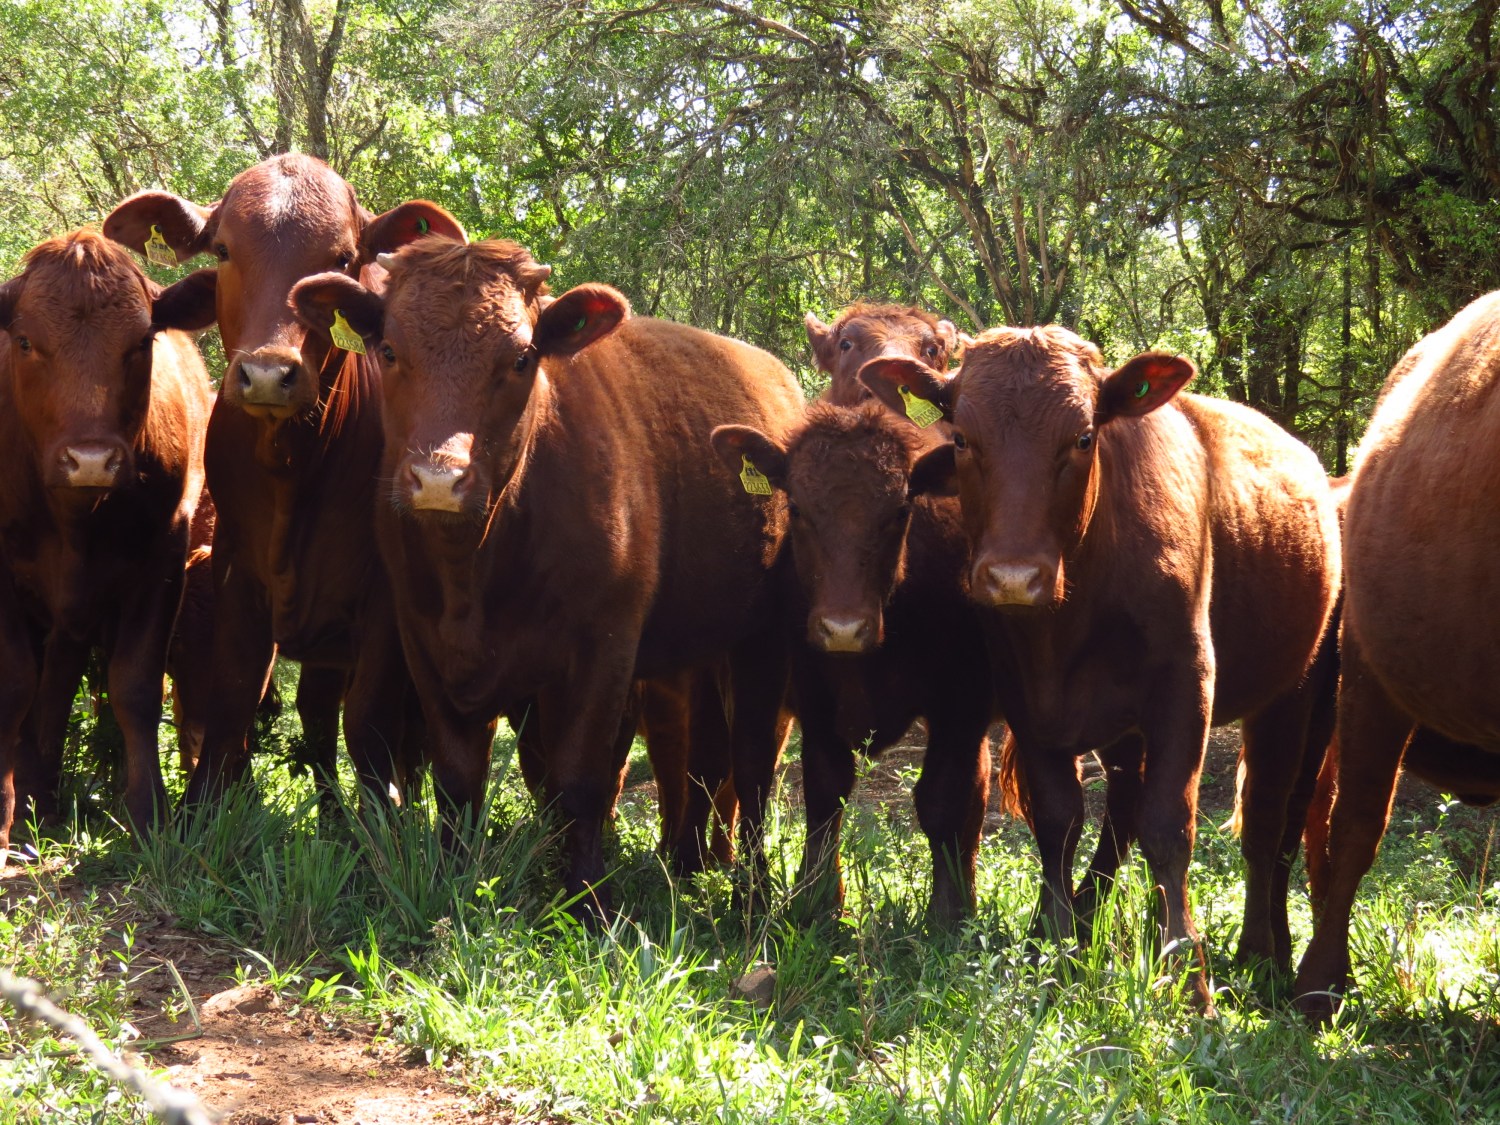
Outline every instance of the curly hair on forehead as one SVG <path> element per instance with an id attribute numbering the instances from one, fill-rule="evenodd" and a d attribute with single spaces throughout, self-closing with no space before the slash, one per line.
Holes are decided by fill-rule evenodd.
<path id="1" fill-rule="evenodd" d="M 989 350 L 1012 355 L 1024 360 L 1037 361 L 1063 353 L 1077 357 L 1092 366 L 1102 368 L 1106 366 L 1102 351 L 1093 343 L 1056 324 L 1033 327 L 1018 327 L 1002 326 L 988 329 L 975 339 L 968 349 L 970 353 L 979 354 Z"/>
<path id="2" fill-rule="evenodd" d="M 414 286 L 424 307 L 430 303 L 437 322 L 461 325 L 469 336 L 480 336 L 492 324 L 503 320 L 503 311 L 513 300 L 517 289 L 533 300 L 551 293 L 546 281 L 550 269 L 536 261 L 528 249 L 510 240 L 487 240 L 465 243 L 440 235 L 430 235 L 405 245 L 388 260 L 390 295 L 395 297 L 408 286 Z"/>
<path id="3" fill-rule="evenodd" d="M 906 474 L 923 445 L 923 432 L 906 419 L 898 417 L 881 403 L 872 401 L 851 407 L 838 406 L 826 403 L 815 403 L 808 407 L 805 424 L 792 435 L 788 443 L 788 457 L 793 460 L 800 455 L 821 458 L 846 450 L 855 450 L 861 458 L 887 473 Z"/>
<path id="4" fill-rule="evenodd" d="M 86 312 L 120 305 L 123 295 L 137 293 L 149 303 L 152 285 L 126 249 L 95 230 L 85 228 L 43 242 L 25 254 L 23 271 L 30 283 L 47 286 L 54 296 L 68 304 L 80 307 Z"/>
<path id="5" fill-rule="evenodd" d="M 866 319 L 898 321 L 915 318 L 936 330 L 941 318 L 937 315 L 916 306 L 906 306 L 888 303 L 873 303 L 859 302 L 843 309 L 830 327 L 836 332 L 849 322 L 858 319 Z"/>

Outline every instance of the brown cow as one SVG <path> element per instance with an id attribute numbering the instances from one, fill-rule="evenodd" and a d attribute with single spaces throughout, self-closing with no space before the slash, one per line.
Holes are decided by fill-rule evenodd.
<path id="1" fill-rule="evenodd" d="M 432 733 L 431 768 L 448 805 L 475 807 L 483 796 L 494 717 L 523 698 L 537 696 L 541 743 L 548 752 L 546 788 L 570 824 L 567 889 L 589 896 L 604 875 L 600 830 L 614 786 L 611 751 L 632 682 L 731 655 L 734 777 L 742 807 L 741 830 L 754 860 L 775 757 L 770 750 L 786 679 L 766 578 L 778 543 L 779 505 L 736 503 L 740 481 L 722 469 L 702 435 L 724 421 L 745 420 L 782 434 L 801 416 L 802 395 L 786 367 L 759 349 L 680 325 L 627 318 L 626 300 L 608 286 L 584 285 L 544 302 L 547 268 L 514 243 L 431 238 L 384 259 L 392 270 L 385 299 L 338 274 L 303 282 L 293 294 L 300 317 L 326 333 L 339 309 L 381 360 L 390 502 L 376 517 L 383 552 L 394 574 L 403 640 Z"/>
<path id="2" fill-rule="evenodd" d="M 16 803 L 16 776 L 42 816 L 55 811 L 66 720 L 91 647 L 101 645 L 107 658 L 109 696 L 126 742 L 127 812 L 136 829 L 144 832 L 165 806 L 157 739 L 167 647 L 181 598 L 190 520 L 203 486 L 202 449 L 210 395 L 206 371 L 192 339 L 171 329 L 197 330 L 212 322 L 211 287 L 199 273 L 164 291 L 146 278 L 126 253 L 93 231 L 81 231 L 41 244 L 27 255 L 24 271 L 0 288 L 0 326 L 8 335 L 0 360 L 0 863 L 7 847 Z"/>
<path id="3" fill-rule="evenodd" d="M 940 371 L 946 371 L 953 354 L 958 350 L 961 338 L 953 323 L 919 308 L 887 304 L 860 304 L 847 306 L 829 326 L 809 311 L 804 322 L 817 368 L 829 374 L 831 382 L 821 398 L 836 406 L 854 406 L 870 398 L 870 392 L 857 378 L 863 364 L 874 358 L 908 356 Z"/>
<path id="4" fill-rule="evenodd" d="M 936 922 L 951 922 L 973 911 L 975 864 L 989 788 L 988 727 L 994 718 L 984 637 L 963 586 L 968 556 L 956 500 L 928 495 L 928 483 L 911 473 L 918 455 L 940 439 L 897 417 L 876 401 L 852 409 L 818 404 L 785 443 L 750 426 L 725 426 L 713 432 L 713 445 L 733 472 L 747 459 L 789 498 L 789 542 L 797 580 L 783 603 L 792 643 L 793 702 L 801 728 L 808 834 L 799 883 L 813 888 L 817 907 L 843 899 L 837 851 L 844 807 L 853 789 L 856 750 L 877 754 L 901 739 L 919 716 L 927 720 L 928 743 L 915 799 L 919 822 L 928 838 L 933 860 L 933 888 L 929 914 Z"/>
<path id="5" fill-rule="evenodd" d="M 408 773 L 419 758 L 403 735 L 407 682 L 389 589 L 375 546 L 372 522 L 382 442 L 376 367 L 370 358 L 333 346 L 326 334 L 306 332 L 286 303 L 295 282 L 334 269 L 353 275 L 370 266 L 360 258 L 360 236 L 375 220 L 358 204 L 353 189 L 325 164 L 308 156 L 276 156 L 238 175 L 220 201 L 205 208 L 164 192 L 143 192 L 121 203 L 105 221 L 105 233 L 137 251 L 160 239 L 181 261 L 209 251 L 217 256 L 216 312 L 229 366 L 210 421 L 206 455 L 207 480 L 219 514 L 213 549 L 214 605 L 211 712 L 186 800 L 201 801 L 248 772 L 246 737 L 277 651 L 304 664 L 298 696 L 305 738 L 324 785 L 332 786 L 340 699 L 347 747 L 366 790 L 384 794 L 397 770 L 392 751 L 400 746 Z M 427 220 L 402 213 L 381 217 L 390 235 L 417 236 Z"/>
<path id="6" fill-rule="evenodd" d="M 1310 451 L 1259 414 L 1230 403 L 1176 393 L 1195 374 L 1192 363 L 1174 356 L 1146 353 L 1110 373 L 1095 347 L 1063 328 L 993 329 L 977 339 L 951 381 L 907 360 L 876 360 L 860 376 L 885 402 L 896 404 L 902 386 L 939 406 L 954 425 L 953 443 L 928 454 L 934 469 L 954 463 L 970 547 L 972 596 L 983 605 L 997 697 L 1016 739 L 1029 790 L 1044 879 L 1038 923 L 1059 936 L 1075 932 L 1071 868 L 1084 810 L 1075 757 L 1138 732 L 1146 748 L 1138 837 L 1163 899 L 1166 940 L 1195 946 L 1195 965 L 1203 964 L 1187 895 L 1187 875 L 1195 829 L 1197 782 L 1209 723 L 1245 717 L 1249 798 L 1259 809 L 1261 787 L 1281 792 L 1282 823 L 1262 817 L 1243 839 L 1249 871 L 1243 952 L 1282 961 L 1291 951 L 1256 947 L 1274 931 L 1255 915 L 1268 911 L 1287 805 L 1301 764 L 1313 693 L 1301 688 L 1338 591 L 1339 556 L 1336 512 L 1325 474 Z M 1206 979 L 1198 970 L 1191 977 L 1199 1004 L 1210 1003 Z"/>
<path id="7" fill-rule="evenodd" d="M 1481 801 L 1494 797 L 1500 750 L 1500 653 L 1492 642 L 1500 619 L 1493 527 L 1500 476 L 1489 439 L 1500 436 L 1500 293 L 1491 293 L 1468 305 L 1445 326 L 1419 341 L 1393 369 L 1357 455 L 1345 520 L 1346 585 L 1341 634 L 1342 675 L 1337 716 L 1337 782 L 1329 827 L 1326 898 L 1297 977 L 1298 1005 L 1311 1017 L 1329 1015 L 1350 973 L 1349 922 L 1358 883 L 1374 861 L 1405 752 L 1416 771 Z"/>

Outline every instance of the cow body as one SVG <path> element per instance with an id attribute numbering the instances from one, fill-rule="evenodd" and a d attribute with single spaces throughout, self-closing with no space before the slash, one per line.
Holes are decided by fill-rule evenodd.
<path id="1" fill-rule="evenodd" d="M 1287 803 L 1302 768 L 1305 734 L 1314 700 L 1303 684 L 1338 591 L 1339 562 L 1336 510 L 1324 473 L 1309 449 L 1243 406 L 1188 395 L 1168 402 L 1193 371 L 1184 360 L 1148 354 L 1109 374 L 1095 348 L 1060 328 L 991 330 L 974 343 L 953 382 L 926 381 L 922 393 L 946 409 L 955 426 L 956 472 L 972 554 L 972 596 L 992 609 L 985 617 L 996 694 L 1015 738 L 1043 865 L 1041 926 L 1060 935 L 1074 932 L 1072 864 L 1084 812 L 1075 756 L 1138 734 L 1145 747 L 1138 829 L 1141 846 L 1163 895 L 1166 940 L 1197 943 L 1187 897 L 1187 872 L 1194 836 L 1197 782 L 1208 726 L 1246 716 L 1247 808 L 1279 807 L 1246 832 L 1248 952 L 1283 959 L 1272 890 L 1288 832 Z M 911 370 L 866 370 L 865 377 L 888 400 L 897 381 L 921 382 Z M 1195 972 L 1197 997 L 1208 1004 L 1206 982 Z"/>
<path id="2" fill-rule="evenodd" d="M 1298 973 L 1299 1003 L 1310 1016 L 1327 1016 L 1349 976 L 1349 922 L 1357 886 L 1378 852 L 1403 755 L 1415 772 L 1482 803 L 1500 796 L 1500 654 L 1490 640 L 1500 619 L 1492 529 L 1500 484 L 1491 438 L 1500 436 L 1500 294 L 1487 294 L 1460 311 L 1447 325 L 1419 341 L 1392 370 L 1356 458 L 1345 519 L 1346 585 L 1340 647 L 1343 666 L 1337 716 L 1337 782 L 1328 831 L 1326 888 L 1315 933 Z"/>
<path id="3" fill-rule="evenodd" d="M 128 812 L 134 827 L 144 832 L 165 805 L 156 743 L 167 649 L 182 593 L 190 523 L 203 486 L 202 447 L 210 393 L 205 367 L 190 337 L 167 327 L 198 328 L 212 321 L 197 278 L 164 293 L 146 279 L 121 249 L 85 230 L 32 250 L 23 273 L 0 289 L 0 326 L 8 332 L 0 363 L 0 666 L 0 849 L 8 844 L 18 786 L 44 816 L 56 810 L 65 724 L 91 646 L 105 652 L 110 700 L 125 738 Z"/>
<path id="4" fill-rule="evenodd" d="M 390 260 L 390 290 L 385 300 L 338 277 L 305 282 L 293 297 L 305 321 L 327 327 L 339 307 L 382 358 L 387 455 L 382 473 L 393 491 L 377 517 L 381 547 L 394 575 L 403 641 L 432 734 L 432 765 L 438 789 L 452 806 L 476 808 L 484 793 L 494 716 L 533 696 L 546 763 L 544 788 L 570 822 L 568 890 L 591 893 L 604 873 L 599 831 L 618 781 L 613 750 L 632 683 L 730 656 L 734 710 L 734 778 L 742 805 L 742 832 L 756 838 L 775 756 L 763 750 L 773 740 L 786 677 L 766 603 L 781 519 L 775 504 L 737 504 L 738 481 L 720 467 L 702 436 L 723 421 L 746 419 L 782 433 L 801 412 L 801 392 L 780 362 L 757 349 L 681 325 L 627 319 L 623 297 L 601 286 L 582 286 L 555 300 L 545 296 L 546 269 L 513 243 L 459 243 L 434 237 L 406 248 Z"/>

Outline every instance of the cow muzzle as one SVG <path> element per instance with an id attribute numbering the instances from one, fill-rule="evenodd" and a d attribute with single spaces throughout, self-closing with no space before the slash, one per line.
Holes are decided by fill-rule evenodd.
<path id="1" fill-rule="evenodd" d="M 129 460 L 129 453 L 123 443 L 112 441 L 87 441 L 67 444 L 58 451 L 56 461 L 56 481 L 64 487 L 94 489 L 111 489 L 122 483 Z"/>
<path id="2" fill-rule="evenodd" d="M 441 462 L 427 461 L 408 461 L 409 503 L 414 510 L 429 511 L 462 512 L 470 483 L 469 466 L 448 461 Z"/>
<path id="3" fill-rule="evenodd" d="M 862 653 L 868 651 L 875 643 L 879 633 L 878 623 L 866 615 L 850 616 L 823 614 L 814 614 L 810 621 L 809 640 L 814 647 L 830 653 Z"/>
<path id="4" fill-rule="evenodd" d="M 1051 605 L 1056 601 L 1061 570 L 1059 564 L 1043 558 L 1009 559 L 982 557 L 974 566 L 971 578 L 971 587 L 974 599 L 982 604 L 1000 607 L 1031 607 Z"/>
<path id="5" fill-rule="evenodd" d="M 227 376 L 226 385 L 230 398 L 251 413 L 284 417 L 296 412 L 302 404 L 303 365 L 300 352 L 295 348 L 262 348 L 241 356 Z"/>

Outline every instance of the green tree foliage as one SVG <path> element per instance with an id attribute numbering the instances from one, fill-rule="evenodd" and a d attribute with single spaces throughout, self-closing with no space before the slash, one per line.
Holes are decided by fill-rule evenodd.
<path id="1" fill-rule="evenodd" d="M 1177 348 L 1200 363 L 1203 387 L 1251 403 L 1303 434 L 1340 470 L 1386 369 L 1412 339 L 1500 280 L 1497 0 L 1300 0 L 1269 7 L 1252 0 L 779 0 L 147 0 L 19 0 L 0 9 L 0 263 L 7 271 L 39 239 L 102 216 L 123 194 L 153 185 L 210 201 L 240 168 L 291 147 L 327 158 L 376 210 L 416 195 L 443 201 L 475 235 L 514 237 L 557 265 L 560 283 L 604 279 L 624 288 L 639 310 L 747 337 L 796 362 L 805 354 L 800 317 L 866 297 L 923 303 L 968 329 L 1059 321 L 1088 334 L 1114 359 L 1151 345 Z"/>

